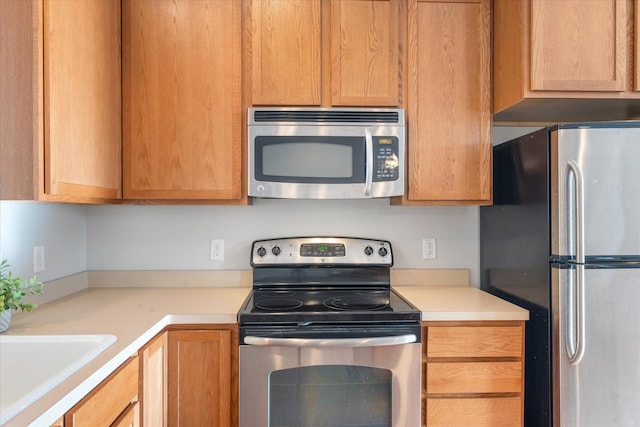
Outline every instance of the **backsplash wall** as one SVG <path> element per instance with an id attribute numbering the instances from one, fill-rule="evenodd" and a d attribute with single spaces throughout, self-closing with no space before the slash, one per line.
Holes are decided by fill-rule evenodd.
<path id="1" fill-rule="evenodd" d="M 29 202 L 0 201 L 0 248 L 3 259 L 7 259 L 15 276 L 29 278 L 34 275 L 33 247 L 42 244 L 45 248 L 45 271 L 36 273 L 38 280 L 47 281 L 60 278 L 86 270 L 87 250 L 86 242 L 87 220 L 87 207 L 83 205 Z"/>
<path id="2" fill-rule="evenodd" d="M 256 199 L 252 206 L 89 206 L 87 222 L 87 268 L 91 270 L 250 270 L 249 259 L 250 244 L 257 239 L 279 237 L 313 235 L 334 235 L 377 238 L 392 241 L 395 257 L 395 268 L 467 268 L 471 270 L 471 283 L 477 286 L 479 279 L 478 207 L 405 207 L 389 206 L 388 199 L 339 201 L 331 200 L 280 200 Z M 225 239 L 225 261 L 209 261 L 209 247 L 211 238 Z M 422 260 L 422 237 L 435 237 L 437 241 L 437 260 Z"/>

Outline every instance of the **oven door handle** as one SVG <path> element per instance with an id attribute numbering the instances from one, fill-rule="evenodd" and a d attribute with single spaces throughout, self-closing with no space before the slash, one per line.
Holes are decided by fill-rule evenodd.
<path id="1" fill-rule="evenodd" d="M 405 334 L 407 335 L 377 337 L 334 339 L 315 339 L 293 338 L 277 338 L 250 336 L 247 336 L 243 339 L 245 344 L 257 346 L 275 346 L 298 347 L 373 347 L 399 345 L 413 343 L 417 341 L 417 336 L 414 334 Z"/>

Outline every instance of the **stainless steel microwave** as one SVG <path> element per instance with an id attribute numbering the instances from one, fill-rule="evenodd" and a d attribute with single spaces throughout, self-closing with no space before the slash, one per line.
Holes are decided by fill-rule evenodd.
<path id="1" fill-rule="evenodd" d="M 248 196 L 269 198 L 338 199 L 379 198 L 404 195 L 405 183 L 405 115 L 403 109 L 361 108 L 250 108 L 248 112 Z"/>

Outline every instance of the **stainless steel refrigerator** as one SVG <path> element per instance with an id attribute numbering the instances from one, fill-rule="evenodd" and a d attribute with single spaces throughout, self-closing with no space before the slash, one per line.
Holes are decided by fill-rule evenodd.
<path id="1" fill-rule="evenodd" d="M 610 122 L 563 125 L 548 127 L 494 147 L 494 205 L 480 208 L 481 285 L 483 289 L 528 309 L 531 317 L 526 326 L 525 358 L 525 426 L 640 427 L 640 122 Z"/>

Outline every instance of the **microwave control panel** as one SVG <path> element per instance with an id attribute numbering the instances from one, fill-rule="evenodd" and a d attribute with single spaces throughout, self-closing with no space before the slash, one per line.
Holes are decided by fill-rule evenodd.
<path id="1" fill-rule="evenodd" d="M 394 181 L 398 179 L 399 175 L 399 147 L 398 138 L 394 136 L 373 136 L 374 173 L 373 178 L 373 182 L 390 181 Z"/>

